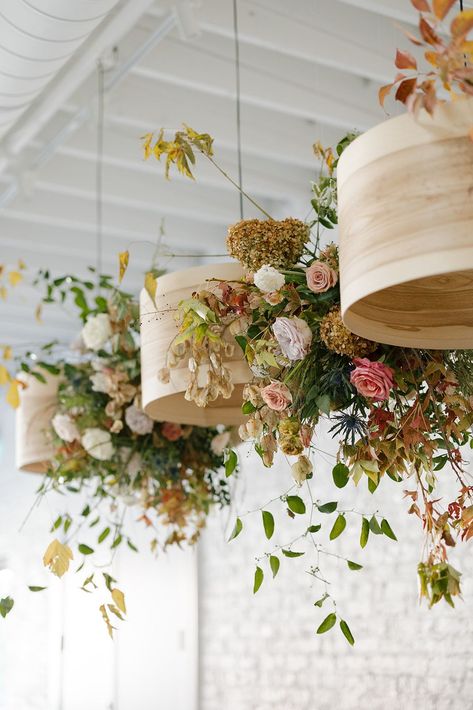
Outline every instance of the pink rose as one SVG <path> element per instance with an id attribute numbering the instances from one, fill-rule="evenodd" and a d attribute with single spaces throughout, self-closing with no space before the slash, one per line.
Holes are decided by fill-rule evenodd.
<path id="1" fill-rule="evenodd" d="M 308 288 L 315 293 L 320 293 L 325 292 L 337 284 L 338 278 L 337 272 L 330 267 L 327 263 L 320 261 L 315 261 L 306 271 L 306 280 Z"/>
<path id="2" fill-rule="evenodd" d="M 272 410 L 280 412 L 285 410 L 292 401 L 292 396 L 290 391 L 286 385 L 282 382 L 274 381 L 262 389 L 260 394 L 265 404 Z"/>
<path id="3" fill-rule="evenodd" d="M 183 432 L 182 427 L 178 424 L 170 422 L 165 422 L 162 424 L 161 431 L 162 435 L 169 441 L 173 442 L 177 440 L 182 436 Z"/>
<path id="4" fill-rule="evenodd" d="M 383 401 L 389 398 L 390 391 L 393 387 L 394 383 L 393 377 L 394 373 L 390 367 L 380 362 L 371 361 L 367 358 L 355 358 L 353 361 L 356 367 L 351 373 L 350 380 L 360 394 L 365 397 L 377 401 Z"/>
<path id="5" fill-rule="evenodd" d="M 304 358 L 309 352 L 312 339 L 312 332 L 306 321 L 296 317 L 290 318 L 284 317 L 280 317 L 275 320 L 272 329 L 283 355 L 292 361 L 300 360 Z"/>

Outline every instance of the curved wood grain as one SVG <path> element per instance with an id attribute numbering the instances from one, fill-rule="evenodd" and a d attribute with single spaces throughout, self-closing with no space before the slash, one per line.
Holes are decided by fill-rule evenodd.
<path id="1" fill-rule="evenodd" d="M 473 143 L 469 136 L 473 123 L 473 99 L 438 106 L 433 118 L 423 111 L 417 120 L 407 114 L 387 121 L 357 138 L 341 157 L 338 168 L 341 302 L 344 322 L 351 331 L 372 340 L 389 344 L 437 349 L 473 348 Z"/>
<path id="2" fill-rule="evenodd" d="M 58 403 L 58 392 L 59 378 L 45 372 L 46 384 L 42 383 L 30 375 L 22 375 L 18 377 L 28 386 L 20 391 L 20 405 L 16 411 L 15 443 L 16 447 L 16 463 L 18 470 L 36 473 L 45 473 L 54 452 L 50 437 L 51 421 Z"/>
<path id="3" fill-rule="evenodd" d="M 156 305 L 152 301 L 146 290 L 142 291 L 140 299 L 142 393 L 142 400 L 144 411 L 155 420 L 166 421 L 203 426 L 213 426 L 217 424 L 237 425 L 243 422 L 245 418 L 241 411 L 243 385 L 251 379 L 251 373 L 244 359 L 240 348 L 236 347 L 233 357 L 227 359 L 225 363 L 232 373 L 232 380 L 235 386 L 232 396 L 228 399 L 219 398 L 203 409 L 184 399 L 184 393 L 190 380 L 186 360 L 170 371 L 170 383 L 164 384 L 158 380 L 157 374 L 166 364 L 166 358 L 169 346 L 178 331 L 178 327 L 175 318 L 177 305 L 180 301 L 191 297 L 192 293 L 205 287 L 205 280 L 212 277 L 224 280 L 240 280 L 243 276 L 243 270 L 237 262 L 196 267 L 160 277 L 157 282 Z"/>

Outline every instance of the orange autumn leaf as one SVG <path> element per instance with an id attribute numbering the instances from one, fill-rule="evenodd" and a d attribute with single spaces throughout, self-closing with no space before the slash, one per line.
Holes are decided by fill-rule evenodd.
<path id="1" fill-rule="evenodd" d="M 11 382 L 7 393 L 6 400 L 7 402 L 12 408 L 17 409 L 19 406 L 20 402 L 18 385 L 18 381 L 14 379 Z"/>
<path id="2" fill-rule="evenodd" d="M 395 95 L 395 99 L 403 103 L 405 103 L 408 98 L 415 89 L 417 85 L 417 81 L 415 77 L 411 79 L 407 79 L 401 82 L 397 90 Z"/>
<path id="3" fill-rule="evenodd" d="M 411 2 L 415 9 L 419 10 L 421 12 L 430 12 L 430 8 L 429 3 L 425 0 L 411 0 Z"/>
<path id="4" fill-rule="evenodd" d="M 119 283 L 121 283 L 123 279 L 127 269 L 129 262 L 129 251 L 128 250 L 119 253 Z"/>
<path id="5" fill-rule="evenodd" d="M 383 86 L 379 89 L 378 96 L 379 102 L 382 107 L 384 107 L 384 103 L 386 98 L 390 93 L 394 85 L 394 83 L 393 83 Z"/>
<path id="6" fill-rule="evenodd" d="M 457 0 L 433 0 L 432 7 L 434 14 L 438 19 L 442 20 L 448 13 L 454 4 L 456 4 Z"/>
<path id="7" fill-rule="evenodd" d="M 425 42 L 433 46 L 437 46 L 442 45 L 442 41 L 435 31 L 433 27 L 422 17 L 419 23 L 419 28 L 421 35 Z"/>
<path id="8" fill-rule="evenodd" d="M 413 55 L 406 51 L 402 51 L 398 49 L 396 53 L 395 66 L 400 69 L 417 69 L 417 61 Z"/>
<path id="9" fill-rule="evenodd" d="M 473 9 L 469 9 L 459 13 L 453 20 L 450 27 L 452 34 L 455 39 L 462 39 L 466 38 L 467 34 L 473 29 Z"/>
<path id="10" fill-rule="evenodd" d="M 438 53 L 431 51 L 426 51 L 424 55 L 425 58 L 427 62 L 429 62 L 432 66 L 437 67 L 438 65 Z"/>
<path id="11" fill-rule="evenodd" d="M 15 286 L 22 280 L 23 276 L 17 271 L 10 271 L 8 275 L 9 283 L 10 281 L 11 286 Z"/>

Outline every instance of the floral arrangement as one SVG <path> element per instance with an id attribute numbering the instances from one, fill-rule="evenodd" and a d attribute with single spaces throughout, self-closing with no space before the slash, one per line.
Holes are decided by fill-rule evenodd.
<path id="1" fill-rule="evenodd" d="M 243 281 L 213 283 L 180 305 L 180 332 L 168 350 L 168 368 L 188 359 L 191 375 L 211 358 L 215 370 L 224 366 L 224 342 L 232 335 L 242 350 L 254 377 L 245 387 L 242 411 L 248 418 L 239 431 L 241 439 L 252 441 L 265 466 L 270 467 L 278 450 L 290 458 L 294 485 L 279 498 L 291 518 L 304 520 L 303 530 L 286 545 L 278 545 L 257 560 L 253 589 L 258 592 L 266 574 L 259 560 L 266 562 L 273 577 L 277 575 L 282 557 L 300 557 L 306 553 L 298 547 L 304 542 L 317 559 L 306 571 L 326 586 L 323 597 L 315 604 L 319 608 L 331 598 L 335 607 L 317 627 L 320 634 L 338 624 L 350 645 L 355 639 L 345 620 L 340 616 L 320 567 L 320 555 L 339 557 L 319 542 L 324 516 L 335 515 L 329 534 L 330 542 L 344 533 L 350 515 L 361 515 L 360 546 L 364 549 L 371 533 L 397 540 L 389 522 L 378 513 L 368 514 L 342 509 L 336 501 L 319 501 L 312 487 L 313 461 L 317 451 L 317 424 L 325 417 L 338 447 L 332 473 L 335 490 L 365 481 L 372 494 L 387 476 L 402 485 L 410 504 L 409 513 L 418 517 L 426 536 L 426 553 L 418 568 L 421 595 L 432 605 L 443 599 L 451 605 L 460 593 L 460 574 L 448 561 L 448 549 L 473 536 L 473 487 L 467 481 L 461 447 L 472 443 L 473 405 L 473 352 L 416 350 L 372 342 L 350 332 L 342 322 L 340 306 L 338 246 L 322 242 L 323 229 L 331 229 L 337 224 L 337 194 L 336 171 L 339 156 L 355 136 L 349 134 L 332 150 L 317 144 L 313 148 L 323 167 L 312 187 L 312 219 L 307 224 L 297 220 L 246 220 L 228 228 L 227 249 L 248 271 Z M 436 489 L 437 480 L 448 463 L 459 487 L 453 500 L 440 501 Z M 211 380 L 205 387 L 194 386 L 186 395 L 199 406 L 207 406 L 214 384 Z M 260 508 L 266 539 L 271 540 L 275 527 L 274 514 L 267 509 L 274 499 Z M 243 531 L 242 516 L 237 517 L 230 540 Z M 346 559 L 349 570 L 360 570 L 362 565 Z M 166 369 L 160 377 L 170 376 Z"/>
<path id="2" fill-rule="evenodd" d="M 94 297 L 96 284 L 70 276 L 53 279 L 48 272 L 40 272 L 37 282 L 47 290 L 43 301 L 65 303 L 71 298 L 77 307 L 83 326 L 73 351 L 58 357 L 55 344 L 48 344 L 43 349 L 41 360 L 22 359 L 21 368 L 27 375 L 43 382 L 46 375 L 58 378 L 58 405 L 51 422 L 50 438 L 54 453 L 39 492 L 40 497 L 50 491 L 86 493 L 87 502 L 76 521 L 67 511 L 54 521 L 51 532 L 62 533 L 63 541 L 53 540 L 44 556 L 44 563 L 59 577 L 66 572 L 74 555 L 70 545 L 75 542 L 81 562 L 78 571 L 87 563 L 90 570 L 81 588 L 89 592 L 98 586 L 93 560 L 98 546 L 112 558 L 121 544 L 138 551 L 129 534 L 127 516 L 133 518 L 150 531 L 150 547 L 153 552 L 165 551 L 169 545 L 195 544 L 213 505 L 226 506 L 229 502 L 228 485 L 222 471 L 224 455 L 230 444 L 231 431 L 179 425 L 175 423 L 153 421 L 141 410 L 141 398 L 138 305 L 130 295 L 113 287 L 110 277 L 100 276 L 100 295 Z M 125 611 L 124 599 L 110 575 L 106 573 L 100 576 L 113 597 L 99 608 L 111 634 L 110 612 L 121 619 Z M 237 457 L 233 454 L 231 466 L 227 463 L 227 474 L 235 469 Z"/>
<path id="3" fill-rule="evenodd" d="M 388 94 L 396 87 L 395 99 L 401 102 L 414 114 L 423 108 L 432 114 L 437 103 L 442 100 L 438 95 L 439 89 L 444 91 L 446 96 L 455 99 L 463 94 L 469 96 L 473 95 L 473 69 L 471 62 L 473 57 L 472 42 L 467 38 L 473 29 L 473 9 L 463 10 L 456 14 L 450 24 L 450 32 L 444 25 L 444 20 L 452 8 L 457 4 L 457 0 L 411 0 L 412 5 L 419 11 L 419 36 L 406 32 L 409 41 L 418 48 L 422 48 L 424 58 L 429 67 L 427 71 L 420 71 L 417 60 L 410 52 L 397 50 L 395 65 L 400 71 L 393 82 L 381 88 L 379 92 L 379 99 L 382 106 Z"/>

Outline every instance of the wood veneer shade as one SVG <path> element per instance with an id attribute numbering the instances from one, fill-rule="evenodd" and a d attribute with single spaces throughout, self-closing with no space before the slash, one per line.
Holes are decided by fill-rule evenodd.
<path id="1" fill-rule="evenodd" d="M 357 138 L 341 157 L 338 168 L 341 303 L 343 320 L 351 331 L 369 339 L 395 345 L 437 349 L 473 348 L 473 142 L 468 135 L 473 125 L 473 100 L 467 99 L 439 106 L 432 117 L 422 111 L 417 120 L 408 114 L 386 121 Z"/>
<path id="2" fill-rule="evenodd" d="M 51 424 L 57 405 L 59 378 L 45 373 L 46 383 L 41 383 L 32 376 L 22 374 L 21 378 L 28 387 L 20 391 L 20 405 L 16 411 L 16 463 L 18 470 L 36 473 L 45 473 L 54 452 L 49 435 Z"/>
<path id="3" fill-rule="evenodd" d="M 170 370 L 170 383 L 164 384 L 158 380 L 158 371 L 166 365 L 166 357 L 170 344 L 179 330 L 175 318 L 177 305 L 181 300 L 190 298 L 193 292 L 206 287 L 205 280 L 209 278 L 218 278 L 224 280 L 240 280 L 243 276 L 243 271 L 239 263 L 226 263 L 192 268 L 160 277 L 157 281 L 156 306 L 145 289 L 141 292 L 140 303 L 142 389 L 142 399 L 144 411 L 155 420 L 166 421 L 203 426 L 213 426 L 218 424 L 237 425 L 243 422 L 245 418 L 241 411 L 243 386 L 251 379 L 251 374 L 240 349 L 236 344 L 234 355 L 226 360 L 226 366 L 230 369 L 235 387 L 231 397 L 227 399 L 219 398 L 203 409 L 183 397 L 189 381 L 187 360 L 182 361 L 178 367 Z"/>

